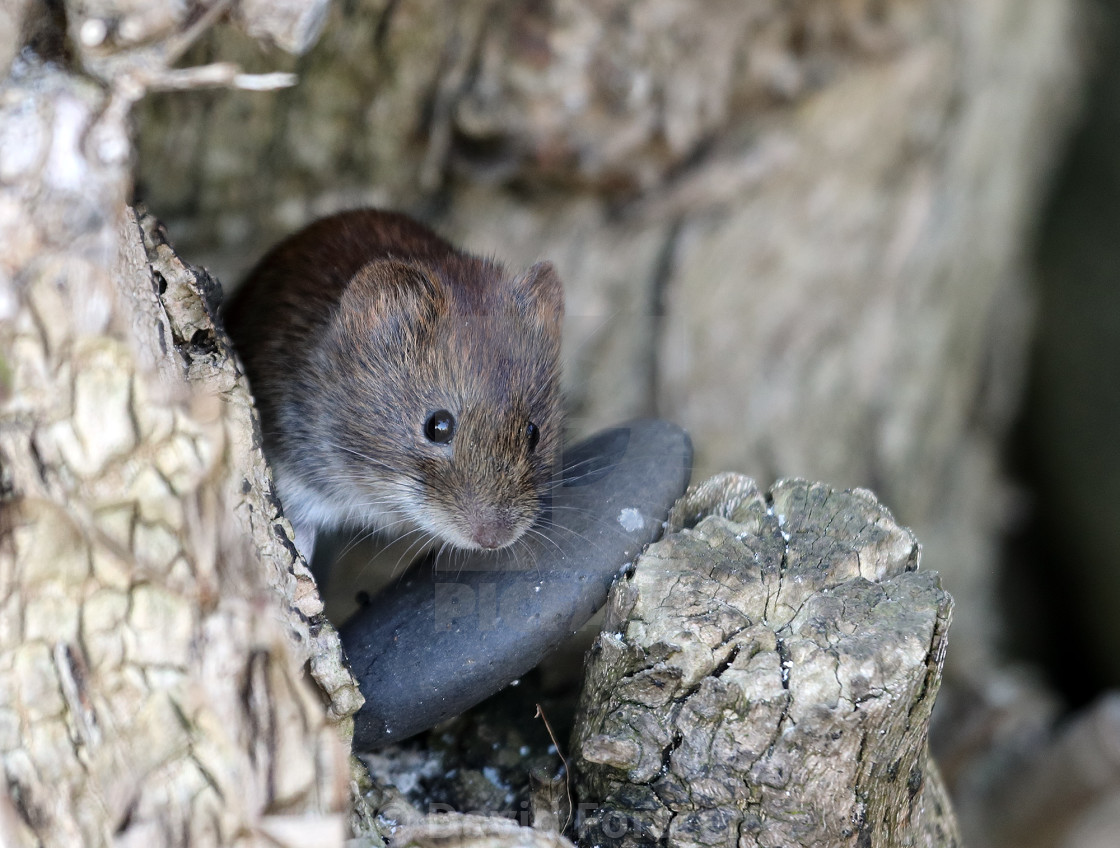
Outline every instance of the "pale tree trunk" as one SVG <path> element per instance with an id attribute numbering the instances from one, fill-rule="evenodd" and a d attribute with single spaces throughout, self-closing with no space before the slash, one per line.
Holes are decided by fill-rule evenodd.
<path id="1" fill-rule="evenodd" d="M 5 845 L 342 845 L 347 824 L 350 766 L 338 723 L 361 703 L 307 571 L 289 542 L 254 435 L 251 404 L 194 278 L 151 237 L 152 266 L 136 219 L 126 205 L 132 190 L 129 108 L 159 61 L 138 62 L 107 71 L 109 87 L 31 55 L 16 59 L 0 92 L 0 243 L 0 324 L 3 410 L 0 443 L 4 496 L 0 583 L 0 754 L 4 772 L 0 840 Z M 27 28 L 40 10 L 29 9 Z"/>

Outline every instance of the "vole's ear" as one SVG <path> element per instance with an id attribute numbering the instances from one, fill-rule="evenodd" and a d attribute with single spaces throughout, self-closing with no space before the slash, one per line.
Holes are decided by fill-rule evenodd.
<path id="1" fill-rule="evenodd" d="M 558 332 L 563 320 L 564 312 L 564 301 L 562 283 L 552 263 L 545 261 L 534 265 L 515 279 L 512 285 L 514 297 L 521 314 L 548 330 L 554 329 Z"/>
<path id="2" fill-rule="evenodd" d="M 411 263 L 390 259 L 378 259 L 365 264 L 352 278 L 343 295 L 339 315 L 361 322 L 368 327 L 394 322 L 406 326 L 415 327 L 434 320 L 443 305 L 444 296 L 437 282 L 425 268 Z"/>

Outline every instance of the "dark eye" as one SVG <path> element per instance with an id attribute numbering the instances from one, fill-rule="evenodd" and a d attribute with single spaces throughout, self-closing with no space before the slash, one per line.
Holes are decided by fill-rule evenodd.
<path id="1" fill-rule="evenodd" d="M 528 442 L 528 449 L 531 454 L 534 451 L 539 441 L 540 435 L 539 428 L 531 421 L 526 424 L 525 432 Z"/>
<path id="2" fill-rule="evenodd" d="M 454 434 L 455 426 L 455 418 L 449 411 L 442 409 L 431 414 L 425 422 L 424 431 L 427 438 L 432 442 L 443 444 L 450 442 Z"/>

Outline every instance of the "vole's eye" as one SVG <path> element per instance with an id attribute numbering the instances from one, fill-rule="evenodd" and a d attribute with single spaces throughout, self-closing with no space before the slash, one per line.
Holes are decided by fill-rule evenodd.
<path id="1" fill-rule="evenodd" d="M 534 451 L 539 441 L 540 435 L 539 428 L 531 421 L 526 424 L 525 432 L 528 442 L 528 449 L 531 454 Z"/>
<path id="2" fill-rule="evenodd" d="M 441 444 L 445 444 L 451 441 L 455 430 L 455 419 L 451 412 L 441 409 L 431 414 L 425 422 L 424 431 L 426 436 L 430 441 Z"/>

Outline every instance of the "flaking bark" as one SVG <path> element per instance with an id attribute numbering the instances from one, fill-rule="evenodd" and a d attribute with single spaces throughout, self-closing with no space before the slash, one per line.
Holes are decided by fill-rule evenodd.
<path id="1" fill-rule="evenodd" d="M 269 474 L 255 445 L 248 393 L 213 326 L 206 282 L 176 261 L 149 228 L 150 266 L 139 226 L 126 205 L 132 190 L 128 108 L 160 72 L 159 51 L 147 43 L 145 56 L 102 56 L 103 85 L 77 71 L 64 53 L 44 58 L 31 50 L 13 60 L 0 92 L 0 449 L 3 478 L 0 554 L 0 842 L 6 845 L 341 845 L 345 836 L 350 765 L 339 722 L 361 703 L 312 584 L 269 500 Z M 17 33 L 50 29 L 43 10 L 29 5 Z M 182 34 L 164 20 L 167 41 Z M 82 17 L 69 18 L 80 40 Z"/>
<path id="2" fill-rule="evenodd" d="M 591 811 L 579 829 L 584 844 L 635 846 L 659 843 L 677 846 L 955 846 L 960 842 L 941 779 L 928 753 L 926 734 L 944 659 L 951 602 L 934 573 L 918 572 L 917 541 L 866 491 L 842 492 L 801 481 L 779 482 L 765 495 L 746 478 L 723 474 L 694 489 L 675 508 L 668 537 L 651 547 L 612 591 L 602 632 L 592 648 L 573 741 L 582 810 Z"/>

